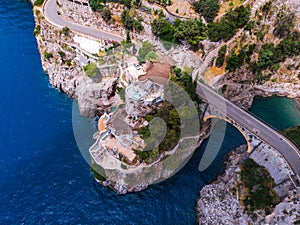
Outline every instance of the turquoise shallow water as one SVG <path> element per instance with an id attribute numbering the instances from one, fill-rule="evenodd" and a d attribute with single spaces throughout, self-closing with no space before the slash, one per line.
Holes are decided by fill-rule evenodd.
<path id="1" fill-rule="evenodd" d="M 121 196 L 106 188 L 100 186 L 93 181 L 89 168 L 78 150 L 72 130 L 72 100 L 50 87 L 47 77 L 42 70 L 36 43 L 32 33 L 34 26 L 31 6 L 28 2 L 15 0 L 0 1 L 0 97 L 0 224 L 112 224 L 168 224 L 172 225 L 183 224 L 195 224 L 195 205 L 199 190 L 207 183 L 213 180 L 223 169 L 224 156 L 232 149 L 244 142 L 243 137 L 233 128 L 229 125 L 219 154 L 210 167 L 201 174 L 198 170 L 198 164 L 205 148 L 206 143 L 197 150 L 189 162 L 178 174 L 166 181 L 152 186 L 143 192 Z M 93 127 L 93 122 L 87 121 Z"/>
<path id="2" fill-rule="evenodd" d="M 250 111 L 269 124 L 273 125 L 276 128 L 280 130 L 299 124 L 300 124 L 300 112 L 297 106 L 296 100 L 280 97 L 274 96 L 269 98 L 256 98 L 250 110 Z"/>

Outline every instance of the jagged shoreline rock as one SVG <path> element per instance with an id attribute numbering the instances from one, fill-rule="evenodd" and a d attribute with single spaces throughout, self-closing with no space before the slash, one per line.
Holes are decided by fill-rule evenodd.
<path id="1" fill-rule="evenodd" d="M 130 187 L 127 185 L 122 183 L 118 183 L 111 181 L 102 181 L 95 178 L 96 182 L 105 187 L 108 187 L 116 192 L 121 195 L 124 195 L 128 193 L 133 193 L 142 191 L 148 188 L 148 185 L 144 184 L 141 184 L 136 186 Z"/>
<path id="2" fill-rule="evenodd" d="M 288 190 L 282 198 L 282 201 L 276 205 L 274 209 L 270 214 L 266 214 L 264 210 L 256 210 L 249 215 L 244 211 L 244 207 L 238 198 L 244 193 L 241 189 L 238 189 L 241 182 L 241 178 L 240 174 L 241 170 L 241 164 L 247 155 L 245 146 L 241 146 L 228 154 L 226 162 L 226 168 L 223 174 L 219 176 L 216 180 L 202 188 L 199 194 L 196 205 L 196 215 L 198 224 L 239 224 L 243 225 L 252 224 L 256 225 L 265 224 L 292 224 L 300 219 L 300 190 L 284 187 Z M 257 155 L 251 158 L 257 161 Z M 279 187 L 280 183 L 276 186 Z"/>
<path id="3" fill-rule="evenodd" d="M 218 176 L 218 178 L 210 184 L 205 186 L 200 192 L 196 207 L 196 214 L 197 220 L 199 224 L 247 224 L 247 219 L 243 212 L 243 209 L 233 191 L 235 187 L 235 183 L 240 181 L 240 177 L 237 178 L 237 182 L 234 178 L 236 174 L 239 174 L 240 170 L 239 163 L 246 151 L 245 145 L 233 151 L 227 156 L 226 165 L 226 169 L 223 175 Z"/>
<path id="4" fill-rule="evenodd" d="M 60 30 L 51 25 L 43 18 L 39 18 L 34 11 L 34 16 L 36 23 L 41 25 L 41 35 L 36 37 L 40 52 L 43 69 L 48 74 L 51 85 L 65 93 L 72 98 L 78 98 L 80 110 L 83 115 L 90 117 L 94 116 L 96 111 L 100 112 L 104 112 L 109 109 L 98 104 L 100 95 L 105 96 L 105 94 L 95 91 L 84 89 L 79 87 L 79 78 L 85 77 L 82 67 L 77 65 L 72 61 L 76 56 L 76 52 L 67 50 L 62 48 L 73 35 L 71 30 L 68 35 L 60 34 Z M 185 47 L 180 47 L 177 49 L 172 49 L 172 58 L 176 59 L 177 65 L 182 67 L 186 64 L 191 67 L 198 67 L 201 65 L 202 61 L 198 58 Z M 261 88 L 256 90 L 254 95 L 269 96 L 276 94 L 289 97 L 293 96 L 295 92 L 291 89 L 285 89 L 280 86 L 278 92 L 275 91 L 271 92 L 268 89 L 264 90 L 265 86 L 261 86 Z M 121 184 L 104 183 L 122 194 L 126 192 L 133 192 L 142 190 L 148 187 L 144 185 L 129 188 Z M 45 58 L 44 53 L 45 51 L 50 52 L 55 56 L 49 60 Z M 66 51 L 66 59 L 62 59 L 58 52 L 60 50 Z M 249 107 L 252 103 L 253 99 L 251 95 L 247 101 Z M 71 60 L 71 66 L 66 66 L 64 61 L 67 60 Z M 79 88 L 83 94 L 79 97 L 76 92 Z M 113 102 L 109 102 L 106 106 L 110 107 Z M 157 44 L 156 47 L 162 48 L 161 44 Z M 165 56 L 169 54 L 169 52 L 165 52 Z M 33 5 L 34 0 L 30 0 Z"/>
<path id="5" fill-rule="evenodd" d="M 251 56 L 250 62 L 245 63 L 233 72 L 224 72 L 223 74 L 212 79 L 211 84 L 217 88 L 223 88 L 227 91 L 224 91 L 225 96 L 237 104 L 246 108 L 250 108 L 254 97 L 256 96 L 269 97 L 273 95 L 291 98 L 300 98 L 300 77 L 299 75 L 300 69 L 299 65 L 300 55 L 291 55 L 283 61 L 278 63 L 278 69 L 264 69 L 260 75 L 254 74 L 249 65 L 258 60 L 261 48 L 267 44 L 273 44 L 276 46 L 283 40 L 285 36 L 276 35 L 275 32 L 278 22 L 278 18 L 285 14 L 290 15 L 294 15 L 294 23 L 288 35 L 294 31 L 299 31 L 300 25 L 300 6 L 299 1 L 289 0 L 285 1 L 277 0 L 271 0 L 266 2 L 263 6 L 257 10 L 255 16 L 252 20 L 254 24 L 254 28 L 251 32 L 247 30 L 243 30 L 239 37 L 227 46 L 226 58 L 227 57 L 234 52 L 239 52 L 239 49 L 248 44 L 255 44 L 255 50 Z M 259 33 L 263 34 L 261 38 L 258 37 L 257 33 Z"/>

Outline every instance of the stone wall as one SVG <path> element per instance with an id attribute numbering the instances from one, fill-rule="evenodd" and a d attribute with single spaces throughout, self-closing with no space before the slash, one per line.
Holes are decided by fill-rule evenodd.
<path id="1" fill-rule="evenodd" d="M 87 0 L 58 0 L 58 5 L 64 10 L 69 10 L 75 12 L 73 11 L 84 14 L 85 13 L 92 13 L 92 11 L 89 5 L 89 1 Z"/>

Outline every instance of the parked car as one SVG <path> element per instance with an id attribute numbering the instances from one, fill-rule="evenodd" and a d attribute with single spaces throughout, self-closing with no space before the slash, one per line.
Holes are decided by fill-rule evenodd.
<path id="1" fill-rule="evenodd" d="M 138 70 L 142 69 L 141 68 L 141 67 L 138 63 L 134 63 L 135 68 Z"/>

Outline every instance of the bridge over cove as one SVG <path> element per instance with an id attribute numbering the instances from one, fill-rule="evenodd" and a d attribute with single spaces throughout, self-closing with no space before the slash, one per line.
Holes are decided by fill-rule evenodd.
<path id="1" fill-rule="evenodd" d="M 245 138 L 247 142 L 247 152 L 250 153 L 256 147 L 251 143 L 254 138 L 259 140 L 270 146 L 276 150 L 282 155 L 293 172 L 289 177 L 294 177 L 293 182 L 300 188 L 300 151 L 294 143 L 277 130 L 259 119 L 245 110 L 237 106 L 222 96 L 206 85 L 200 82 L 198 82 L 196 91 L 199 96 L 210 105 L 210 111 L 205 113 L 203 120 L 206 121 L 213 118 L 225 120 L 227 122 L 231 124 L 239 130 Z"/>
<path id="2" fill-rule="evenodd" d="M 239 129 L 247 140 L 249 153 L 251 150 L 250 134 L 254 136 L 275 149 L 283 156 L 293 172 L 295 177 L 300 181 L 300 152 L 294 143 L 275 129 L 271 127 L 248 112 L 240 108 L 217 93 L 208 86 L 198 81 L 197 88 L 197 94 L 211 106 L 217 113 L 213 115 L 207 115 L 205 119 L 208 119 L 214 117 L 225 119 Z M 120 42 L 124 38 L 119 35 L 110 32 L 97 29 L 68 21 L 62 17 L 57 13 L 58 7 L 55 0 L 46 0 L 43 5 L 43 10 L 42 12 L 47 22 L 59 28 L 62 28 L 66 26 L 75 33 L 92 39 L 101 40 L 112 40 Z M 200 75 L 204 72 L 212 58 L 218 53 L 218 48 L 209 53 L 201 67 L 193 75 L 193 79 L 195 80 L 197 74 Z M 87 8 L 87 0 L 77 1 L 79 0 L 60 0 L 65 2 L 67 1 L 74 6 L 81 7 L 82 10 Z M 254 2 L 251 12 L 252 12 L 252 17 L 257 8 L 265 2 L 265 0 L 258 0 Z M 229 43 L 239 36 L 242 31 L 242 28 L 228 43 Z"/>

